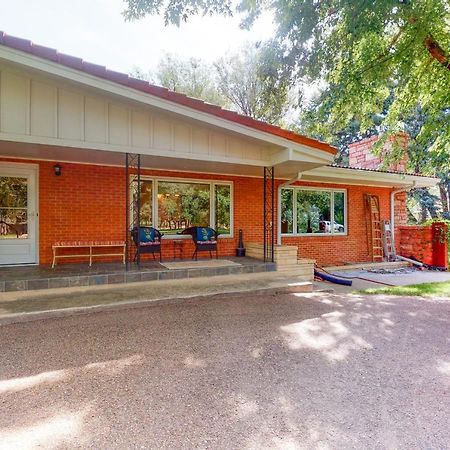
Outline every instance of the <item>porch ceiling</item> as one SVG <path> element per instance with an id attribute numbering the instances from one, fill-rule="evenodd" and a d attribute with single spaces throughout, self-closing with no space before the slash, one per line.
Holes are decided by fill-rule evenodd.
<path id="1" fill-rule="evenodd" d="M 119 149 L 115 152 L 91 149 L 76 148 L 29 143 L 0 141 L 0 157 L 52 161 L 59 162 L 91 164 L 113 166 L 125 166 L 124 152 Z M 141 163 L 143 168 L 163 170 L 249 176 L 262 176 L 263 166 L 259 160 L 253 164 L 234 163 L 225 161 L 217 161 L 216 156 L 214 160 L 200 159 L 194 155 L 190 158 L 147 155 L 141 154 Z M 318 163 L 311 161 L 282 161 L 274 161 L 276 177 L 290 178 L 301 172 L 318 167 Z"/>

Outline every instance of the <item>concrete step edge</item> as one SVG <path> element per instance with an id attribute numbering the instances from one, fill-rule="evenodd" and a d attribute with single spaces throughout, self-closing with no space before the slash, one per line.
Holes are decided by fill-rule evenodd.
<path id="1" fill-rule="evenodd" d="M 291 293 L 309 293 L 313 292 L 313 286 L 312 282 L 299 280 L 295 282 L 291 280 L 276 281 L 276 276 L 274 281 L 270 282 L 268 286 L 256 289 L 252 286 L 247 287 L 243 286 L 231 289 L 228 285 L 224 290 L 213 292 L 197 293 L 190 295 L 181 296 L 178 294 L 174 297 L 171 296 L 151 299 L 140 299 L 108 303 L 97 305 L 93 305 L 37 311 L 6 314 L 0 316 L 0 326 L 18 323 L 49 319 L 66 317 L 101 312 L 116 311 L 135 308 L 180 303 L 188 300 L 197 299 L 205 299 L 219 295 L 230 295 L 248 292 L 252 292 L 252 294 L 268 294 L 277 295 Z"/>

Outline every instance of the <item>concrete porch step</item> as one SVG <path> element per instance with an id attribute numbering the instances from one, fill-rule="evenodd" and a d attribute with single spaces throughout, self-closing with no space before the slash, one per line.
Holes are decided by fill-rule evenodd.
<path id="1" fill-rule="evenodd" d="M 276 272 L 233 275 L 227 275 L 186 279 L 139 282 L 128 284 L 103 285 L 84 287 L 58 288 L 36 291 L 20 291 L 0 293 L 0 326 L 5 324 L 72 315 L 86 314 L 95 312 L 140 307 L 145 307 L 157 304 L 172 303 L 195 297 L 203 297 L 207 299 L 212 295 L 239 293 L 246 292 L 271 294 L 293 293 L 291 294 L 309 293 L 313 292 L 313 283 L 303 281 L 297 276 Z"/>

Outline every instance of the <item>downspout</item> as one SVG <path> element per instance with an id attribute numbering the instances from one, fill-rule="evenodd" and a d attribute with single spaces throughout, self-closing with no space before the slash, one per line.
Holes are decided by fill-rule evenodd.
<path id="1" fill-rule="evenodd" d="M 303 172 L 298 172 L 296 176 L 282 184 L 278 186 L 277 193 L 277 245 L 281 245 L 281 189 L 292 184 L 300 180 L 302 176 Z"/>
<path id="2" fill-rule="evenodd" d="M 391 209 L 391 215 L 390 213 L 391 218 L 390 223 L 391 221 L 391 231 L 392 241 L 395 247 L 395 196 L 400 193 L 407 192 L 408 192 L 416 187 L 416 181 L 414 181 L 412 185 L 401 189 L 396 190 L 391 192 L 391 199 L 390 203 Z"/>

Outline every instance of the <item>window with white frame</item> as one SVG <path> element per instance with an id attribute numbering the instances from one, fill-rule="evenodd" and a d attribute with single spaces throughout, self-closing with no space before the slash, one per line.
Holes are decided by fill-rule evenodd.
<path id="1" fill-rule="evenodd" d="M 325 189 L 321 190 L 310 188 L 286 188 L 281 190 L 281 233 L 288 235 L 334 235 L 345 234 L 347 230 L 346 190 L 332 189 Z"/>
<path id="2" fill-rule="evenodd" d="M 140 222 L 142 226 L 153 226 L 166 235 L 175 235 L 184 229 L 193 226 L 209 226 L 216 229 L 221 235 L 232 235 L 232 183 L 205 180 L 199 181 L 172 179 L 152 179 L 141 179 L 140 195 L 141 215 Z M 135 187 L 133 194 L 136 199 L 137 193 Z"/>

